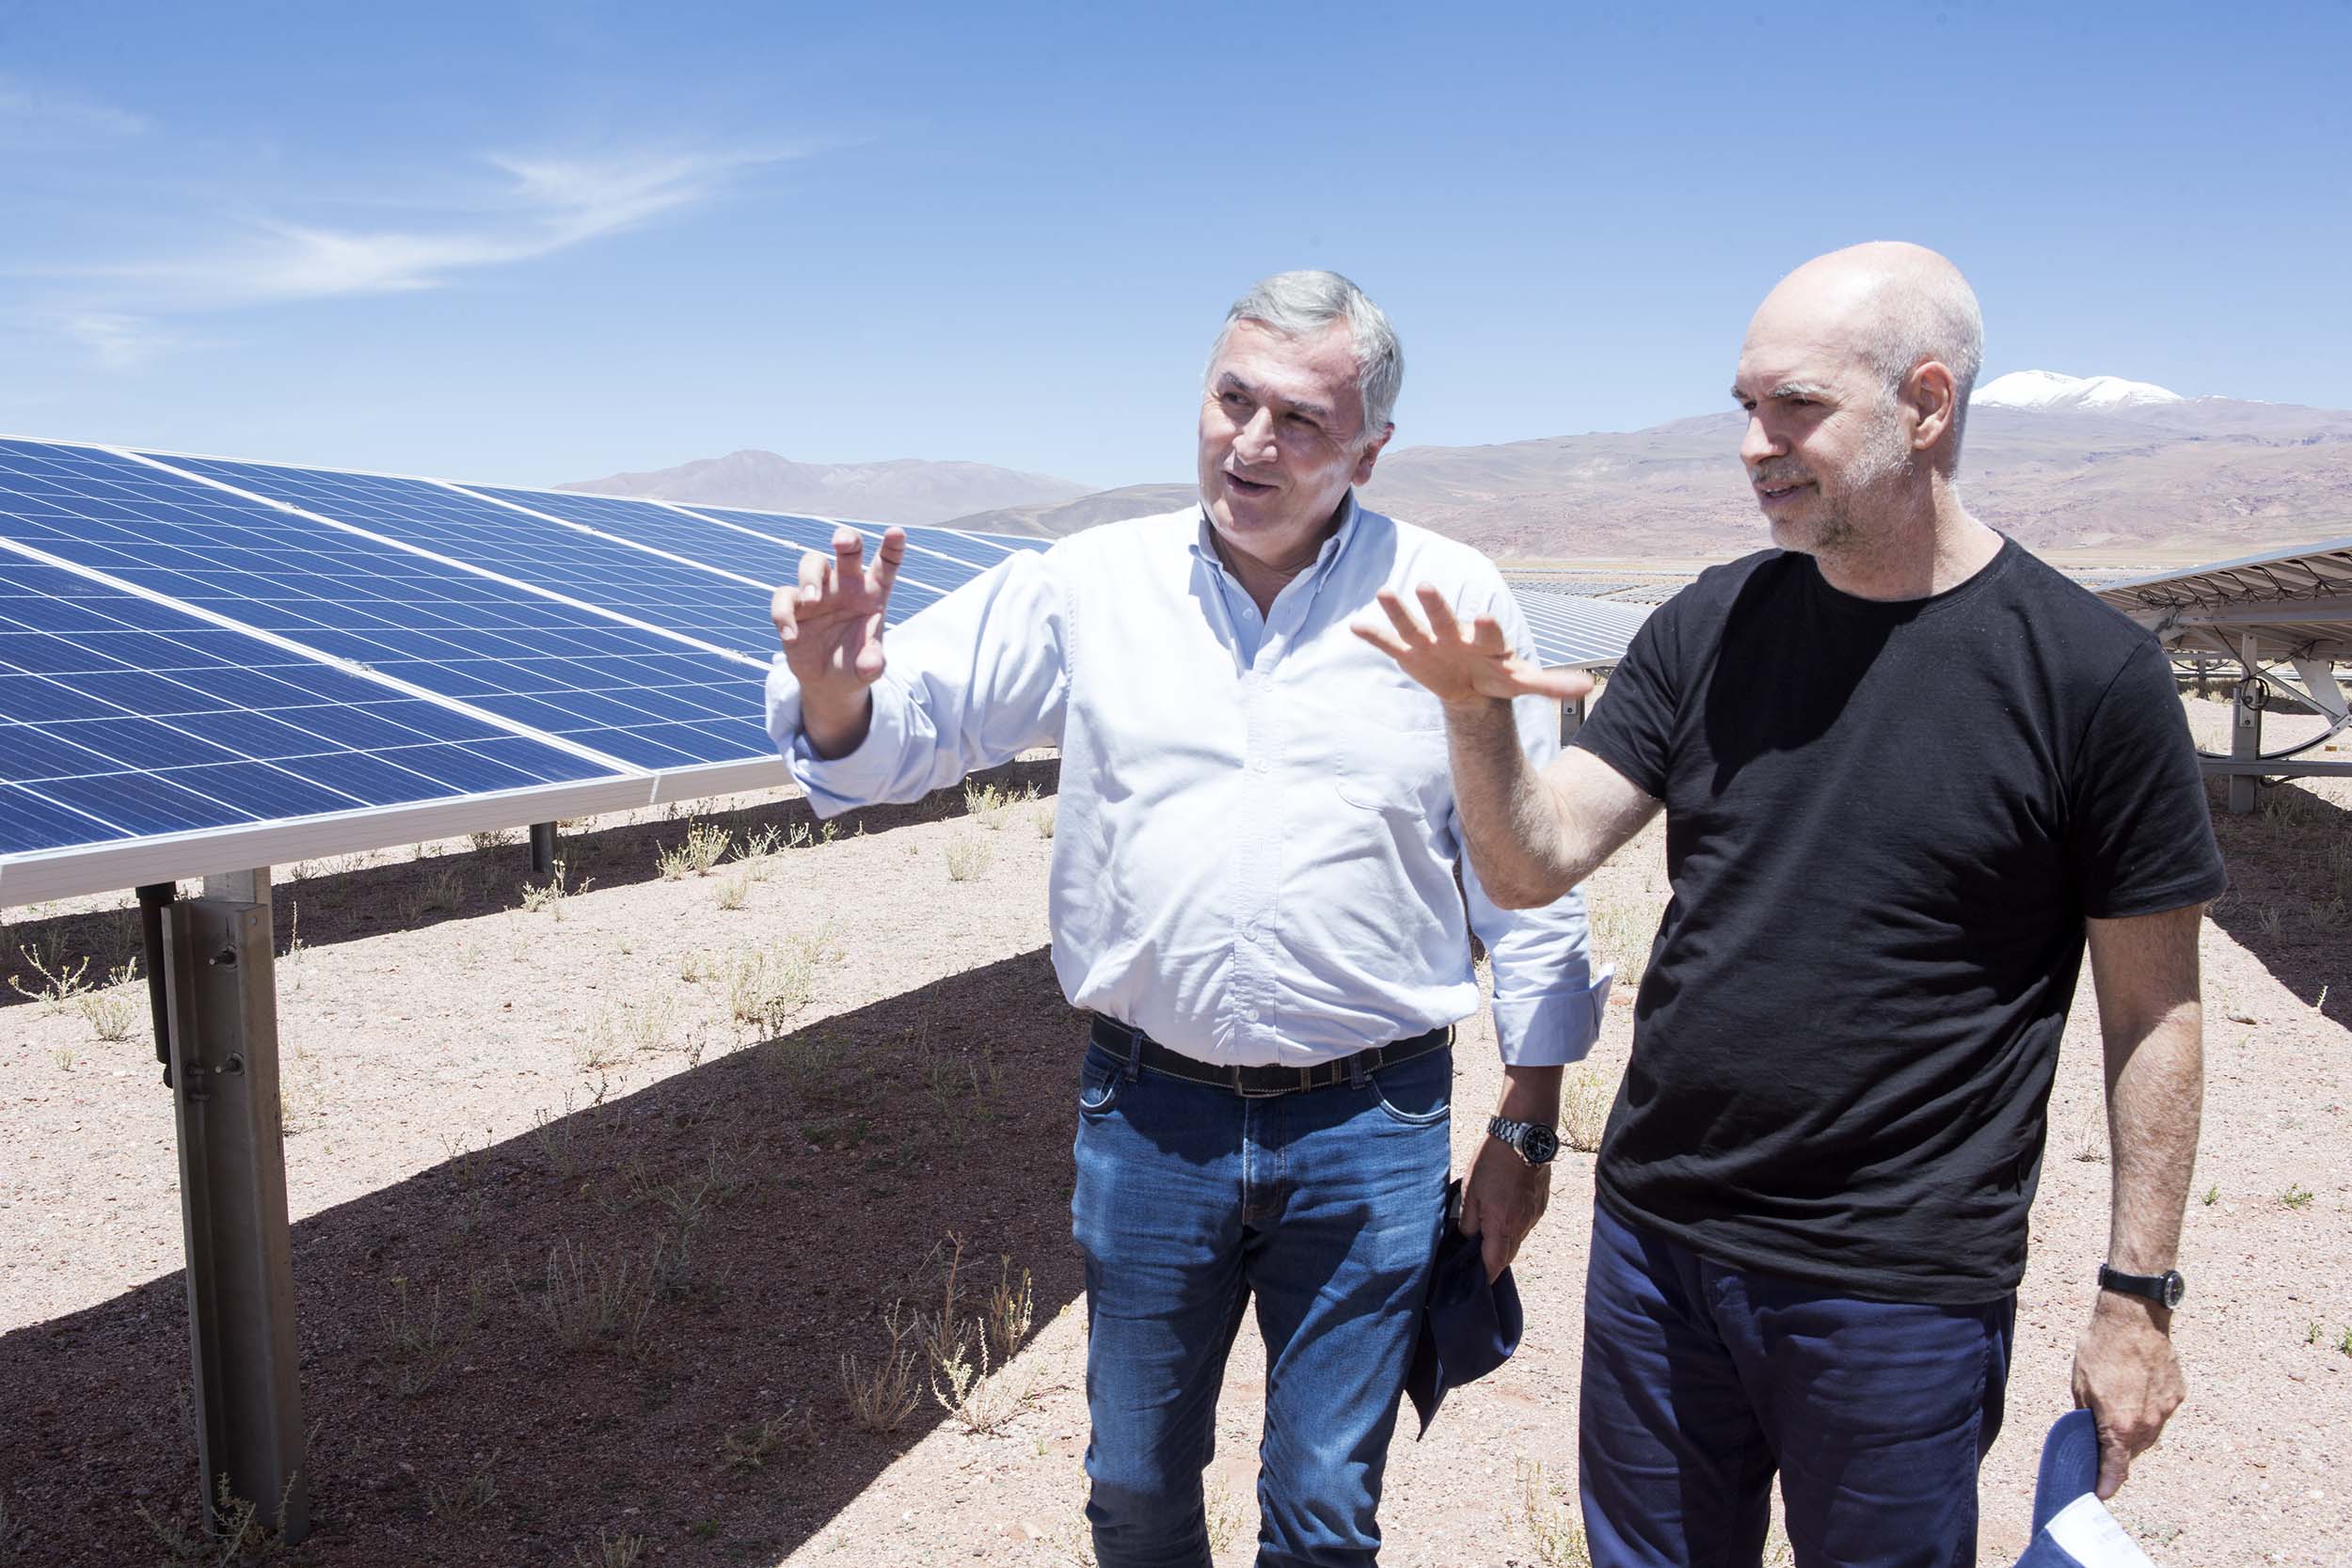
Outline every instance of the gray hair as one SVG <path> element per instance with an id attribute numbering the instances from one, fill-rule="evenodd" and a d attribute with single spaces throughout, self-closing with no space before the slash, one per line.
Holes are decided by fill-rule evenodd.
<path id="1" fill-rule="evenodd" d="M 1293 338 L 1316 334 L 1342 319 L 1347 324 L 1358 368 L 1359 388 L 1364 409 L 1363 436 L 1375 436 L 1391 426 L 1393 407 L 1401 388 L 1404 367 L 1401 344 L 1388 317 L 1352 280 L 1334 272 L 1310 269 L 1286 272 L 1262 279 L 1231 306 L 1212 350 L 1211 362 L 1222 352 L 1234 323 L 1248 320 Z"/>
<path id="2" fill-rule="evenodd" d="M 1882 274 L 1864 354 L 1883 379 L 1888 397 L 1899 396 L 1905 380 L 1916 367 L 1931 360 L 1944 364 L 1954 380 L 1953 438 L 1947 450 L 1951 461 L 1957 461 L 1971 393 L 1981 365 L 1983 332 L 1980 308 L 1972 288 L 1955 266 L 1931 252 L 1902 258 Z"/>

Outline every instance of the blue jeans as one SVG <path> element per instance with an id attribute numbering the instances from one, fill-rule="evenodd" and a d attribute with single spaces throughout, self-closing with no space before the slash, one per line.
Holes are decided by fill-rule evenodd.
<path id="1" fill-rule="evenodd" d="M 1867 1302 L 1772 1275 L 1721 1266 L 1661 1236 L 1626 1224 L 1597 1204 L 1587 1278 L 1580 1429 L 1581 1500 L 1594 1568 L 1729 1568 L 1758 1563 L 1767 1533 L 1770 1482 L 1778 1469 L 1797 1568 L 1971 1568 L 1976 1560 L 1978 1467 L 2001 1426 L 2015 1296 L 1971 1307 Z"/>
<path id="2" fill-rule="evenodd" d="M 1347 1084 L 1260 1099 L 1146 1070 L 1090 1043 L 1081 1073 L 1073 1230 L 1085 1255 L 1089 1311 L 1089 1518 L 1100 1568 L 1209 1568 L 1201 1473 L 1213 1454 L 1215 1407 L 1231 1345 L 1252 1296 L 1268 1360 L 1259 1488 L 1261 1568 L 1367 1568 L 1376 1560 L 1376 1502 L 1444 1208 L 1449 1164 L 1451 1051 L 1442 1049 Z"/>

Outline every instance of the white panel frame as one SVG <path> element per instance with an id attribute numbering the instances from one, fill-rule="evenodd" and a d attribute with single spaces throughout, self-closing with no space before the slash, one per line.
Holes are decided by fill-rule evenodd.
<path id="1" fill-rule="evenodd" d="M 323 858 L 470 833 L 789 785 L 795 783 L 780 756 L 759 758 L 344 812 L 288 820 L 246 824 L 0 857 L 0 908 L 120 890 L 140 885 Z"/>

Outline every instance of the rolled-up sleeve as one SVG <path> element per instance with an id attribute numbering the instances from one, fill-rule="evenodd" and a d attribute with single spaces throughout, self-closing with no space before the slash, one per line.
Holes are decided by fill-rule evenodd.
<path id="1" fill-rule="evenodd" d="M 780 651 L 773 658 L 766 686 L 769 732 L 820 817 L 866 804 L 912 801 L 973 771 L 1009 760 L 1025 750 L 1060 744 L 1067 691 L 1067 619 L 1059 576 L 1049 552 L 1023 551 L 890 629 L 885 638 L 886 669 L 872 688 L 872 717 L 859 747 L 840 758 L 819 758 L 809 746 L 802 722 L 800 688 Z"/>
<path id="2" fill-rule="evenodd" d="M 1580 1061 L 1589 1053 L 1599 1032 L 1612 982 L 1610 971 L 1593 969 L 1585 896 L 1581 887 L 1547 907 L 1515 911 L 1500 909 L 1488 898 L 1467 855 L 1462 861 L 1470 923 L 1489 954 L 1495 1026 L 1501 1056 L 1507 1065 L 1549 1066 Z M 1557 756 L 1559 718 L 1556 704 L 1531 696 L 1514 703 L 1514 717 L 1523 750 L 1539 771 Z M 1512 597 L 1498 579 L 1486 612 L 1495 615 L 1522 658 L 1534 661 L 1533 641 Z M 1454 835 L 1460 841 L 1458 812 Z"/>

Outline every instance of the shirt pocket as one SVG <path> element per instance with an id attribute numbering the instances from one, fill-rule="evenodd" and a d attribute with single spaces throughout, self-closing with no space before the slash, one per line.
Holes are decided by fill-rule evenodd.
<path id="1" fill-rule="evenodd" d="M 1424 692 L 1384 689 L 1350 697 L 1342 711 L 1329 717 L 1338 729 L 1333 749 L 1335 790 L 1343 801 L 1363 810 L 1435 820 L 1442 816 L 1450 798 L 1451 780 L 1443 710 L 1438 701 Z"/>

